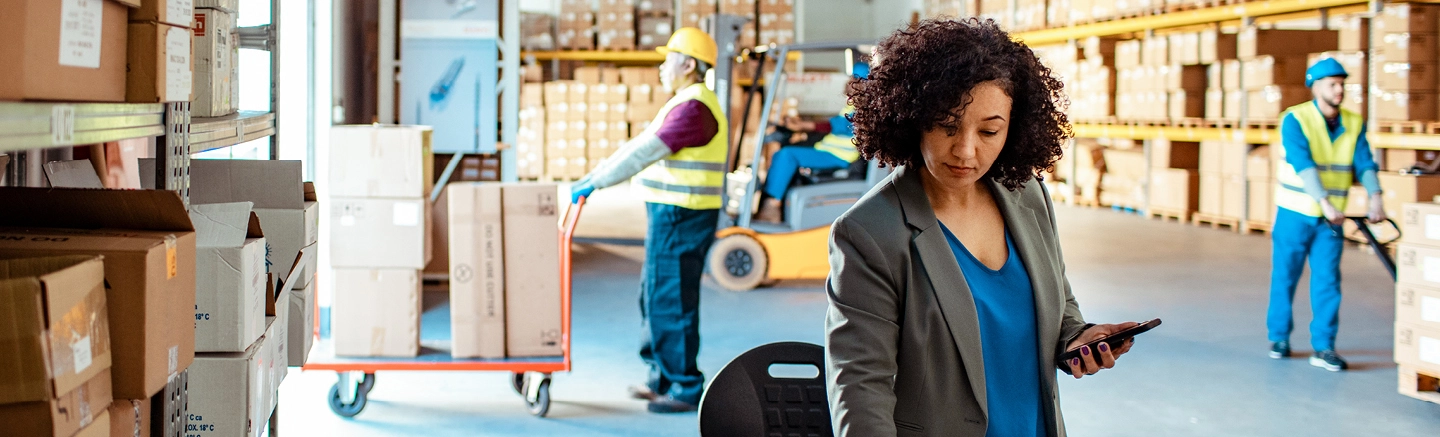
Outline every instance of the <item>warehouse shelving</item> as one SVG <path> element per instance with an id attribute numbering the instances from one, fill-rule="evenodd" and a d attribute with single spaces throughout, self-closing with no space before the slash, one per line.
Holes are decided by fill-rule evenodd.
<path id="1" fill-rule="evenodd" d="M 100 143 L 124 139 L 157 136 L 164 133 L 164 104 L 88 103 L 50 103 L 0 102 L 0 152 L 17 151 Z"/>
<path id="2" fill-rule="evenodd" d="M 1256 17 L 1308 11 L 1337 7 L 1368 4 L 1367 0 L 1275 0 L 1252 2 L 1129 18 L 1063 27 L 1016 33 L 1015 38 L 1032 45 L 1059 43 L 1094 36 L 1109 36 L 1163 29 L 1239 20 Z"/>
<path id="3" fill-rule="evenodd" d="M 528 51 L 522 52 L 522 57 L 533 57 L 538 61 L 549 61 L 553 60 L 566 61 L 605 62 L 624 63 L 652 63 L 656 64 L 664 62 L 666 56 L 654 50 L 636 50 L 614 51 L 588 50 L 576 50 L 574 51 Z M 793 53 L 789 56 L 792 61 L 800 59 L 800 53 Z"/>
<path id="4" fill-rule="evenodd" d="M 198 153 L 227 147 L 271 136 L 275 133 L 274 112 L 240 111 L 239 113 L 226 116 L 209 118 L 197 117 L 191 120 L 190 140 L 192 153 Z"/>

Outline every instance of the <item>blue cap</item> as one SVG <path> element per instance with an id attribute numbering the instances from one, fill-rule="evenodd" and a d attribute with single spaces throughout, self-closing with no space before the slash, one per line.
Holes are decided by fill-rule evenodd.
<path id="1" fill-rule="evenodd" d="M 1306 70 L 1305 87 L 1311 87 L 1315 81 L 1325 78 L 1335 76 L 1348 77 L 1348 74 L 1340 63 L 1333 58 L 1325 58 L 1317 62 Z"/>
<path id="2" fill-rule="evenodd" d="M 855 62 L 852 67 L 852 76 L 859 79 L 867 79 L 869 72 L 870 68 L 868 64 L 863 62 Z"/>

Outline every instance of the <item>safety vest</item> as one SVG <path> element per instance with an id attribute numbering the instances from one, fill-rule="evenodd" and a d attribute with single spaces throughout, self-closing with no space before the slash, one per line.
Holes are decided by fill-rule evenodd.
<path id="1" fill-rule="evenodd" d="M 725 178 L 725 166 L 728 148 L 728 121 L 721 110 L 716 95 L 701 83 L 695 83 L 681 90 L 666 103 L 646 129 L 646 133 L 655 134 L 664 122 L 667 115 L 673 108 L 687 101 L 698 100 L 708 108 L 716 120 L 718 131 L 705 146 L 684 148 L 666 158 L 656 162 L 638 174 L 636 178 L 644 201 L 671 205 L 697 210 L 720 209 Z"/>
<path id="2" fill-rule="evenodd" d="M 861 156 L 853 141 L 853 134 L 845 135 L 837 134 L 832 131 L 821 139 L 815 146 L 816 150 L 829 153 L 846 162 L 854 162 Z M 842 118 L 854 112 L 853 106 L 849 106 L 839 114 Z"/>
<path id="3" fill-rule="evenodd" d="M 1335 140 L 1331 141 L 1325 118 L 1313 102 L 1308 102 L 1288 108 L 1286 112 L 1295 116 L 1307 140 L 1320 180 L 1329 200 L 1337 210 L 1344 211 L 1348 200 L 1348 192 L 1354 181 L 1354 156 L 1363 122 L 1362 117 L 1354 112 L 1340 108 L 1340 121 L 1344 131 Z M 1277 182 L 1275 201 L 1277 206 L 1312 217 L 1323 217 L 1321 205 L 1304 190 L 1304 183 L 1292 165 L 1282 160 L 1278 163 Z"/>

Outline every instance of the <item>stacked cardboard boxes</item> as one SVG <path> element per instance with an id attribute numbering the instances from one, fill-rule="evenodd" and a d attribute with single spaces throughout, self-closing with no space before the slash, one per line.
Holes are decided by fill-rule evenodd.
<path id="1" fill-rule="evenodd" d="M 719 0 L 718 11 L 722 14 L 730 14 L 750 19 L 742 28 L 736 43 L 738 47 L 754 47 L 758 45 L 759 34 L 757 25 L 759 21 L 757 6 L 758 0 Z"/>
<path id="2" fill-rule="evenodd" d="M 421 271 L 430 260 L 429 211 L 428 198 L 434 178 L 430 142 L 430 128 L 421 126 L 378 126 L 336 126 L 331 131 L 332 169 L 330 177 L 332 226 L 329 237 L 336 292 L 332 306 L 332 325 L 335 353 L 341 356 L 414 356 L 418 353 Z"/>
<path id="3" fill-rule="evenodd" d="M 1222 141 L 1209 140 L 1199 142 L 1200 197 L 1199 212 L 1209 216 L 1230 219 L 1243 219 L 1246 206 L 1246 173 L 1245 168 L 1250 151 L 1249 144 Z"/>
<path id="4" fill-rule="evenodd" d="M 1155 139 L 1151 141 L 1150 164 L 1150 208 L 1184 220 L 1199 207 L 1199 143 L 1171 141 L 1166 139 Z"/>
<path id="5" fill-rule="evenodd" d="M 758 0 L 759 44 L 764 45 L 774 44 L 779 45 L 787 45 L 797 42 L 796 31 L 795 0 Z"/>
<path id="6" fill-rule="evenodd" d="M 636 21 L 635 6 L 633 0 L 599 0 L 599 7 L 596 14 L 597 24 L 596 29 L 597 47 L 603 50 L 633 50 L 636 46 Z"/>
<path id="7" fill-rule="evenodd" d="M 1440 32 L 1440 5 L 1400 3 L 1402 4 L 1387 4 L 1381 15 L 1371 21 L 1380 40 L 1373 43 L 1374 62 L 1377 73 L 1375 80 L 1377 108 L 1373 118 L 1382 121 L 1421 121 L 1436 120 L 1440 113 L 1440 105 L 1437 101 L 1437 92 L 1440 88 L 1440 80 L 1436 76 L 1437 63 L 1440 59 L 1440 45 L 1436 43 Z"/>
<path id="8" fill-rule="evenodd" d="M 238 0 L 196 0 L 194 4 L 192 51 L 194 60 L 193 71 L 193 100 L 191 104 L 192 115 L 198 117 L 215 117 L 233 114 L 238 110 L 240 88 L 238 78 L 239 46 L 237 20 L 239 11 Z"/>
<path id="9" fill-rule="evenodd" d="M 561 0 L 557 27 L 556 42 L 558 47 L 562 49 L 581 50 L 591 50 L 596 48 L 596 14 L 591 0 Z"/>
<path id="10" fill-rule="evenodd" d="M 1277 154 L 1282 153 L 1274 149 L 1284 147 L 1277 142 L 1276 144 L 1259 146 L 1251 150 L 1247 158 L 1246 175 L 1248 198 L 1247 196 L 1248 207 L 1246 219 L 1250 226 L 1257 226 L 1269 229 L 1273 225 L 1276 208 L 1274 201 L 1274 196 L 1276 188 L 1275 175 Z"/>
<path id="11" fill-rule="evenodd" d="M 965 5 L 968 0 L 926 0 L 924 7 L 927 16 L 932 17 L 960 17 L 964 15 L 966 9 Z"/>
<path id="12" fill-rule="evenodd" d="M 657 47 L 664 46 L 668 41 L 675 28 L 674 4 L 673 0 L 641 0 L 636 6 L 636 46 L 641 50 L 652 50 Z"/>
<path id="13" fill-rule="evenodd" d="M 553 15 L 543 13 L 521 12 L 521 48 L 528 51 L 532 50 L 539 51 L 557 49 L 554 27 L 556 23 Z"/>
<path id="14" fill-rule="evenodd" d="M 1344 82 L 1345 94 L 1341 106 L 1363 116 L 1368 114 L 1368 107 L 1366 103 L 1367 93 L 1365 88 L 1367 83 L 1368 71 L 1367 55 L 1365 51 L 1333 51 L 1311 54 L 1307 60 L 1307 67 L 1322 59 L 1329 58 L 1335 59 L 1344 67 L 1348 74 Z M 1303 86 L 1303 80 L 1299 85 Z"/>
<path id="15" fill-rule="evenodd" d="M 588 129 L 587 117 L 591 109 L 587 103 L 591 84 L 577 80 L 575 81 L 554 81 L 545 84 L 545 117 L 546 123 L 545 142 L 546 174 L 554 178 L 573 180 L 583 176 L 586 169 L 586 148 L 588 144 L 585 137 Z M 584 77 L 583 69 L 577 69 L 577 77 Z M 583 78 L 587 81 L 598 82 L 598 78 Z"/>
<path id="16" fill-rule="evenodd" d="M 7 435 L 36 436 L 109 435 L 108 408 L 112 401 L 111 373 L 112 357 L 102 256 L 72 255 L 0 260 L 0 293 L 6 300 L 0 307 L 0 320 L 7 321 L 0 329 L 0 338 L 8 339 L 7 354 L 0 358 L 0 383 L 8 388 L 0 395 L 0 422 L 4 422 Z"/>
<path id="17" fill-rule="evenodd" d="M 465 182 L 448 186 L 450 225 L 451 313 L 453 346 L 451 356 L 489 358 L 551 356 L 562 355 L 558 237 L 554 224 L 558 219 L 558 187 L 554 184 L 529 183 L 509 184 Z"/>
<path id="18" fill-rule="evenodd" d="M 1013 20 L 1014 16 L 1011 12 L 1009 0 L 977 0 L 978 6 L 978 18 L 985 20 L 994 20 L 1002 29 L 1011 29 L 1013 25 Z"/>
<path id="19" fill-rule="evenodd" d="M 716 14 L 721 0 L 678 0 L 679 6 L 678 14 L 679 22 L 679 27 L 691 27 L 700 28 L 703 18 Z"/>
<path id="20" fill-rule="evenodd" d="M 1100 205 L 1140 209 L 1145 203 L 1144 180 L 1146 176 L 1145 155 L 1143 149 L 1130 147 L 1124 148 L 1111 147 L 1103 149 L 1104 171 L 1100 182 L 1099 201 Z"/>
<path id="21" fill-rule="evenodd" d="M 517 155 L 517 177 L 528 180 L 542 177 L 545 171 L 545 152 L 546 114 L 544 100 L 544 85 L 540 83 L 525 83 L 522 87 L 520 99 L 519 122 L 516 147 Z"/>
<path id="22" fill-rule="evenodd" d="M 1394 358 L 1399 365 L 1399 394 L 1440 404 L 1440 203 L 1404 203 L 1399 219 L 1405 231 L 1398 248 L 1397 267 L 1395 343 Z"/>
<path id="23" fill-rule="evenodd" d="M 31 100 L 121 102 L 126 100 L 127 2 L 97 1 L 72 4 L 50 0 L 22 0 L 6 2 L 7 13 L 0 17 L 0 38 L 10 43 L 0 46 L 0 57 L 7 60 L 0 65 L 0 100 Z"/>
<path id="24" fill-rule="evenodd" d="M 191 0 L 164 0 L 143 3 L 140 8 L 131 11 L 128 35 L 126 101 L 140 103 L 191 101 L 193 82 L 192 57 L 192 27 L 194 12 Z"/>
<path id="25" fill-rule="evenodd" d="M 657 69 L 648 67 L 580 67 L 575 69 L 574 80 L 546 82 L 542 84 L 527 84 L 523 90 L 519 149 L 521 177 L 528 179 L 548 178 L 570 180 L 581 178 L 602 161 L 615 153 L 625 142 L 644 129 L 670 97 L 661 87 Z"/>
<path id="26" fill-rule="evenodd" d="M 1082 58 L 1077 60 L 1075 87 L 1071 88 L 1072 102 L 1070 115 L 1077 121 L 1104 121 L 1115 115 L 1116 106 L 1113 93 L 1116 89 L 1116 68 L 1119 61 L 1122 44 L 1113 39 L 1091 37 L 1085 40 L 1081 52 Z M 1138 65 L 1138 59 L 1133 62 Z"/>
<path id="27" fill-rule="evenodd" d="M 1278 120 L 1280 113 L 1289 107 L 1311 99 L 1309 90 L 1304 87 L 1304 71 L 1307 65 L 1305 58 L 1308 54 L 1337 50 L 1339 42 L 1339 32 L 1330 30 L 1319 30 L 1315 31 L 1264 29 L 1250 27 L 1241 31 L 1237 37 L 1237 55 L 1240 61 L 1232 65 L 1227 63 L 1224 69 L 1228 86 L 1230 77 L 1235 76 L 1236 85 L 1243 85 L 1244 95 L 1234 96 L 1227 87 L 1225 118 L 1239 118 L 1239 98 L 1247 99 L 1249 111 L 1246 117 L 1251 120 Z"/>
<path id="28" fill-rule="evenodd" d="M 92 417 L 98 426 L 100 414 L 111 406 L 111 398 L 146 405 L 163 412 L 176 410 L 161 396 L 171 381 L 182 379 L 194 360 L 196 340 L 196 237 L 185 207 L 177 195 L 166 191 L 8 188 L 0 190 L 0 201 L 28 205 L 26 209 L 0 211 L 0 258 L 84 255 L 103 257 L 103 287 L 100 313 L 82 318 L 85 326 L 74 326 L 64 332 L 72 337 L 68 347 L 52 348 L 51 362 L 75 365 L 75 369 L 111 367 L 104 374 L 105 383 L 91 378 L 83 394 L 60 396 L 74 391 L 80 381 L 67 376 L 63 365 L 49 371 L 57 382 L 70 381 L 63 387 L 49 389 L 63 405 L 42 403 L 23 420 L 3 420 L 6 424 L 52 426 L 28 422 L 29 417 L 52 417 L 69 413 L 69 418 L 52 422 L 84 425 Z M 149 431 L 149 417 L 131 425 Z M 23 310 L 22 304 L 2 305 L 11 311 Z M 33 408 L 36 404 L 0 406 L 0 410 L 15 407 Z M 66 285 L 85 283 L 67 275 Z M 63 307 L 81 302 L 74 295 Z M 51 315 L 51 325 L 71 317 L 59 319 Z M 57 430 L 49 435 L 71 435 Z M 108 349 L 109 359 L 99 356 Z M 23 395 L 25 390 L 6 392 Z M 21 428 L 20 435 L 32 435 Z"/>

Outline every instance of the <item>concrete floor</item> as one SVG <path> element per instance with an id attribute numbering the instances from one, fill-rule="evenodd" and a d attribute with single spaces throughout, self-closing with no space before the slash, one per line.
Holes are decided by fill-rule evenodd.
<path id="1" fill-rule="evenodd" d="M 1392 361 L 1393 285 L 1374 256 L 1352 248 L 1346 252 L 1343 270 L 1345 296 L 1338 349 L 1353 364 L 1350 372 L 1332 373 L 1308 366 L 1305 359 L 1269 360 L 1264 328 L 1270 245 L 1267 238 L 1149 220 L 1110 211 L 1060 207 L 1058 213 L 1071 283 L 1088 319 L 1093 323 L 1164 318 L 1164 326 L 1141 337 L 1135 349 L 1115 369 L 1084 380 L 1060 382 L 1070 436 L 1434 436 L 1440 433 L 1440 407 L 1396 394 L 1396 369 Z M 698 435 L 695 414 L 659 416 L 645 412 L 643 403 L 627 399 L 624 387 L 643 380 L 643 366 L 635 354 L 639 325 L 636 298 L 641 248 L 618 246 L 578 246 L 575 255 L 574 372 L 555 376 L 552 388 L 554 403 L 547 419 L 530 417 L 503 373 L 380 373 L 368 407 L 354 419 L 342 419 L 329 412 L 324 397 L 336 376 L 327 372 L 292 372 L 281 388 L 281 431 L 288 435 L 403 436 L 675 436 Z M 820 282 L 786 282 L 777 287 L 742 294 L 722 291 L 708 284 L 702 298 L 702 370 L 712 374 L 733 357 L 754 346 L 783 339 L 821 343 L 825 301 Z M 1308 354 L 1309 306 L 1304 283 L 1296 300 L 1296 352 Z"/>

